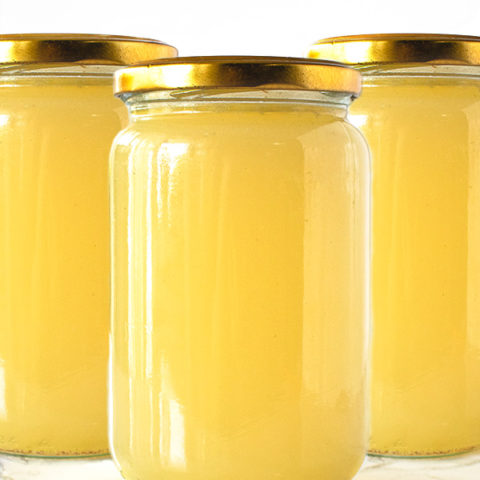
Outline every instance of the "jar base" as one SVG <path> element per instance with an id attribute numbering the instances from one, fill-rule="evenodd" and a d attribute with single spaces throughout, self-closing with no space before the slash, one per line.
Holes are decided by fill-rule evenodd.
<path id="1" fill-rule="evenodd" d="M 472 446 L 468 447 L 443 451 L 421 452 L 423 451 L 413 451 L 409 453 L 391 451 L 369 450 L 368 455 L 375 457 L 381 457 L 401 459 L 431 459 L 447 457 L 452 457 L 467 454 L 475 451 L 480 448 L 479 446 Z"/>
<path id="2" fill-rule="evenodd" d="M 476 451 L 464 454 L 451 455 L 440 458 L 409 458 L 378 456 L 369 455 L 363 467 L 355 478 L 355 480 L 433 480 L 478 480 L 480 477 L 480 449 Z"/>
<path id="3" fill-rule="evenodd" d="M 108 455 L 84 457 L 57 458 L 23 456 L 21 455 L 13 455 L 0 453 L 0 480 L 102 480 L 123 480 L 120 474 L 115 468 L 113 463 Z"/>

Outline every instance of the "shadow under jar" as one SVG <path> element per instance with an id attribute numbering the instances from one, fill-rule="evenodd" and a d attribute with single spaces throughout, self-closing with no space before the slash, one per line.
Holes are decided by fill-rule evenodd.
<path id="1" fill-rule="evenodd" d="M 112 253 L 113 257 L 113 317 L 111 397 L 111 445 L 115 461 L 127 480 L 183 480 L 351 479 L 362 464 L 367 442 L 366 381 L 368 324 L 369 204 L 369 161 L 367 145 L 359 132 L 344 119 L 350 102 L 360 91 L 359 73 L 340 64 L 273 57 L 195 57 L 121 70 L 116 77 L 116 92 L 128 105 L 131 124 L 115 138 L 111 158 Z"/>
<path id="2" fill-rule="evenodd" d="M 112 94 L 113 71 L 131 62 L 175 55 L 175 48 L 154 40 L 94 35 L 0 35 L 0 432 L 0 452 L 31 456 L 67 457 L 103 454 L 108 453 L 107 422 L 107 380 L 109 313 L 109 268 L 108 152 L 114 137 L 127 121 L 126 109 Z"/>
<path id="3" fill-rule="evenodd" d="M 480 38 L 448 35 L 413 35 L 392 34 L 341 37 L 322 40 L 310 48 L 310 56 L 343 61 L 360 69 L 364 79 L 362 96 L 351 110 L 351 121 L 362 130 L 371 148 L 373 165 L 373 261 L 372 265 L 373 303 L 372 424 L 371 452 L 385 455 L 424 456 L 446 455 L 467 451 L 480 446 Z"/>

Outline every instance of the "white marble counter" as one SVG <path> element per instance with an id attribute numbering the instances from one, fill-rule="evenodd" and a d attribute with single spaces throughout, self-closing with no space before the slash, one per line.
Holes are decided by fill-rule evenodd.
<path id="1" fill-rule="evenodd" d="M 473 454 L 434 459 L 397 459 L 377 457 L 368 457 L 363 467 L 354 480 L 480 480 L 480 452 Z M 123 480 L 109 458 L 82 460 L 54 460 L 28 459 L 24 457 L 0 456 L 0 480 Z"/>

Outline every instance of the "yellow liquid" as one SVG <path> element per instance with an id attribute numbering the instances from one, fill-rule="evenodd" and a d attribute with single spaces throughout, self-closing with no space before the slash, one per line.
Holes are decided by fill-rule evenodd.
<path id="1" fill-rule="evenodd" d="M 126 113 L 122 104 L 111 94 L 111 78 L 16 78 L 0 82 L 0 407 L 0 451 L 33 455 L 68 456 L 104 453 L 108 452 L 106 409 L 106 385 L 109 319 L 109 255 L 108 151 Z"/>
<path id="2" fill-rule="evenodd" d="M 128 480 L 183 480 L 351 479 L 362 463 L 367 441 L 366 394 L 367 254 L 368 159 L 364 140 L 336 112 L 325 107 L 303 107 L 237 104 L 181 110 L 145 113 L 117 137 L 112 154 L 113 245 L 113 291 L 112 440 L 114 458 Z"/>
<path id="3" fill-rule="evenodd" d="M 351 115 L 368 139 L 373 158 L 373 315 L 374 323 L 372 379 L 372 426 L 371 451 L 384 454 L 425 456 L 450 454 L 468 450 L 480 445 L 480 80 L 453 78 L 378 78 L 368 77 L 361 97 L 353 106 Z"/>

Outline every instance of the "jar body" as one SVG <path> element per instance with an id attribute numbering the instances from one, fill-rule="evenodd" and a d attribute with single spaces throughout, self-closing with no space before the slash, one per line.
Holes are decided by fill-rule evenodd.
<path id="1" fill-rule="evenodd" d="M 106 401 L 109 319 L 109 266 L 108 152 L 112 140 L 127 119 L 127 113 L 121 102 L 112 97 L 110 71 L 100 74 L 97 66 L 95 74 L 58 72 L 54 69 L 24 71 L 0 76 L 0 233 L 0 332 L 0 368 L 2 389 L 0 395 L 0 451 L 27 455 L 54 456 L 94 455 L 108 452 Z"/>
<path id="2" fill-rule="evenodd" d="M 111 402 L 111 437 L 113 456 L 126 479 L 261 479 L 352 478 L 362 463 L 367 436 L 366 400 L 369 164 L 366 146 L 358 131 L 326 106 L 260 102 L 226 102 L 165 104 L 134 115 L 132 124 L 117 136 L 111 155 L 111 173 L 113 280 L 113 316 Z"/>
<path id="3" fill-rule="evenodd" d="M 363 95 L 351 110 L 352 120 L 363 131 L 371 148 L 373 165 L 373 252 L 372 269 L 374 330 L 372 360 L 372 435 L 370 448 L 372 452 L 389 455 L 418 456 L 446 455 L 469 450 L 480 446 L 480 77 L 442 72 L 439 66 L 432 70 L 390 74 L 374 73 L 365 75 Z"/>

